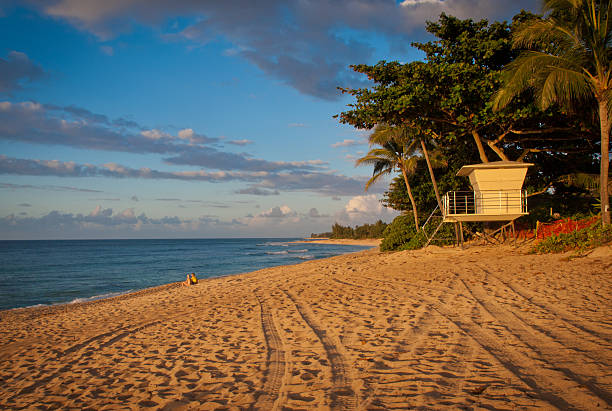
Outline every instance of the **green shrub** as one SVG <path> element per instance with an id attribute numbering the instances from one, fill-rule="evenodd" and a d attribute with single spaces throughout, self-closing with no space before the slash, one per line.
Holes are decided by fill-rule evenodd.
<path id="1" fill-rule="evenodd" d="M 384 237 L 380 246 L 381 251 L 389 251 L 398 250 L 403 246 L 409 243 L 411 239 L 415 236 L 416 232 L 413 216 L 411 215 L 400 215 L 391 222 L 384 231 L 383 235 Z"/>
<path id="2" fill-rule="evenodd" d="M 384 237 L 380 246 L 381 251 L 389 251 L 412 250 L 423 248 L 428 241 L 428 237 L 422 232 L 417 232 L 415 228 L 413 216 L 407 214 L 396 217 L 391 224 L 388 225 L 384 232 Z M 440 228 L 437 233 L 433 244 L 440 245 L 454 244 L 455 239 L 454 225 L 445 223 Z M 436 224 L 428 224 L 427 230 L 428 236 L 432 235 L 437 226 Z"/>
<path id="3" fill-rule="evenodd" d="M 604 227 L 599 222 L 591 226 L 571 233 L 564 233 L 546 238 L 534 246 L 531 251 L 535 253 L 557 253 L 571 250 L 575 250 L 579 252 L 584 251 L 608 243 L 612 242 L 612 225 L 608 225 Z"/>
<path id="4" fill-rule="evenodd" d="M 411 250 L 420 249 L 424 247 L 428 240 L 426 236 L 421 232 L 417 233 L 415 233 L 409 241 L 405 244 L 401 246 L 400 246 L 399 250 Z"/>

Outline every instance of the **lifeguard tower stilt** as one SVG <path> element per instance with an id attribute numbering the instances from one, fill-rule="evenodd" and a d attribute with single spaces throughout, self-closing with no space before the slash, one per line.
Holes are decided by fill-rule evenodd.
<path id="1" fill-rule="evenodd" d="M 506 227 L 511 227 L 514 235 L 514 220 L 528 214 L 526 193 L 522 188 L 528 167 L 534 164 L 528 163 L 505 161 L 462 166 L 456 176 L 468 176 L 474 191 L 454 191 L 446 193 L 442 200 L 442 221 L 426 244 L 429 244 L 443 223 L 455 223 L 460 225 L 458 243 L 463 244 L 462 222 L 509 222 L 495 232 L 505 232 Z M 491 241 L 485 236 L 485 240 Z"/>

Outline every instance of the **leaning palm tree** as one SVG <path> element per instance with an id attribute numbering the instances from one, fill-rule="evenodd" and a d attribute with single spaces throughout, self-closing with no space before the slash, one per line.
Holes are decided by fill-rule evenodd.
<path id="1" fill-rule="evenodd" d="M 604 225 L 610 224 L 608 181 L 609 157 L 609 140 L 611 124 L 612 99 L 612 4 L 609 0 L 544 0 L 544 12 L 549 14 L 545 19 L 537 19 L 523 24 L 514 35 L 514 47 L 527 49 L 506 68 L 504 85 L 494 98 L 494 107 L 499 109 L 507 105 L 514 97 L 531 88 L 536 91 L 536 100 L 543 109 L 554 103 L 567 107 L 578 102 L 583 103 L 596 102 L 599 117 L 601 136 L 600 180 L 600 193 L 602 208 L 602 221 Z"/>
<path id="2" fill-rule="evenodd" d="M 416 204 L 408 179 L 408 174 L 412 173 L 416 167 L 416 141 L 411 144 L 406 145 L 392 139 L 390 139 L 379 144 L 374 141 L 370 140 L 370 146 L 378 145 L 378 147 L 371 148 L 366 155 L 356 161 L 356 165 L 372 165 L 374 168 L 372 177 L 368 181 L 365 186 L 366 192 L 372 184 L 379 180 L 382 176 L 390 174 L 397 169 L 402 173 L 412 207 L 416 230 L 419 230 L 418 214 Z M 374 133 L 381 127 L 386 126 L 377 126 Z"/>
<path id="3" fill-rule="evenodd" d="M 416 128 L 405 125 L 401 126 L 392 126 L 382 123 L 376 127 L 374 131 L 370 136 L 369 140 L 371 144 L 373 143 L 381 145 L 390 140 L 396 141 L 409 147 L 414 147 L 415 142 L 420 143 L 420 148 L 424 158 L 425 158 L 439 208 L 442 210 L 443 208 L 435 176 L 433 170 L 432 159 L 429 154 L 426 143 L 426 139 L 424 135 L 417 132 Z M 434 155 L 433 161 L 437 166 L 443 162 L 439 159 L 439 154 L 437 151 Z"/>

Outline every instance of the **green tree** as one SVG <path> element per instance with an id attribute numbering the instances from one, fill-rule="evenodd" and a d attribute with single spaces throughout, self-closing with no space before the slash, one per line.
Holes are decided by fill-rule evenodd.
<path id="1" fill-rule="evenodd" d="M 541 107 L 546 108 L 556 103 L 565 108 L 576 102 L 584 103 L 595 102 L 599 118 L 600 138 L 600 194 L 602 210 L 602 221 L 604 225 L 610 224 L 609 197 L 608 189 L 610 114 L 612 107 L 612 52 L 610 48 L 612 41 L 612 3 L 607 0 L 544 0 L 544 12 L 549 13 L 546 18 L 533 20 L 525 23 L 514 33 L 513 42 L 515 47 L 528 49 L 507 67 L 505 83 L 494 99 L 495 107 L 500 108 L 506 107 L 512 99 L 527 89 L 532 88 L 536 90 L 536 100 Z"/>
<path id="2" fill-rule="evenodd" d="M 405 182 L 412 208 L 415 225 L 418 229 L 418 213 L 415 200 L 411 190 L 407 175 L 411 173 L 415 170 L 416 164 L 417 143 L 415 140 L 409 141 L 403 141 L 394 139 L 389 137 L 389 126 L 382 124 L 378 124 L 375 128 L 369 139 L 371 148 L 365 156 L 360 158 L 356 161 L 356 165 L 369 165 L 373 166 L 373 174 L 366 184 L 365 188 L 366 192 L 372 184 L 379 180 L 382 176 L 390 174 L 397 169 L 401 172 Z"/>
<path id="3" fill-rule="evenodd" d="M 340 121 L 361 128 L 370 128 L 379 123 L 417 128 L 421 135 L 434 137 L 439 145 L 454 145 L 459 142 L 470 141 L 481 162 L 488 162 L 492 154 L 500 160 L 530 160 L 537 152 L 540 156 L 584 149 L 576 144 L 577 139 L 584 141 L 590 130 L 580 128 L 577 120 L 568 118 L 551 108 L 543 112 L 524 95 L 516 103 L 498 111 L 492 109 L 491 98 L 501 85 L 502 70 L 519 53 L 512 50 L 512 29 L 535 16 L 521 12 L 512 24 L 458 19 L 442 14 L 438 22 L 428 22 L 427 30 L 438 38 L 433 42 L 412 44 L 426 54 L 425 62 L 417 61 L 406 64 L 382 61 L 373 66 L 365 65 L 352 66 L 355 71 L 366 74 L 375 87 L 359 89 L 341 89 L 355 97 L 355 103 L 349 105 L 350 109 L 339 114 Z"/>

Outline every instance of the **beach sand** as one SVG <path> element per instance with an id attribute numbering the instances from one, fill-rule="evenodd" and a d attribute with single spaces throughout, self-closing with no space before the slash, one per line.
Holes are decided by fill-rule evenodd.
<path id="1" fill-rule="evenodd" d="M 475 409 L 610 409 L 612 405 L 612 253 L 610 247 L 599 248 L 586 257 L 572 259 L 564 255 L 528 255 L 509 246 L 471 247 L 465 250 L 432 247 L 414 252 L 380 253 L 378 249 L 205 281 L 189 288 L 174 284 L 97 302 L 0 312 L 0 408 L 5 409 L 248 409 Z"/>

